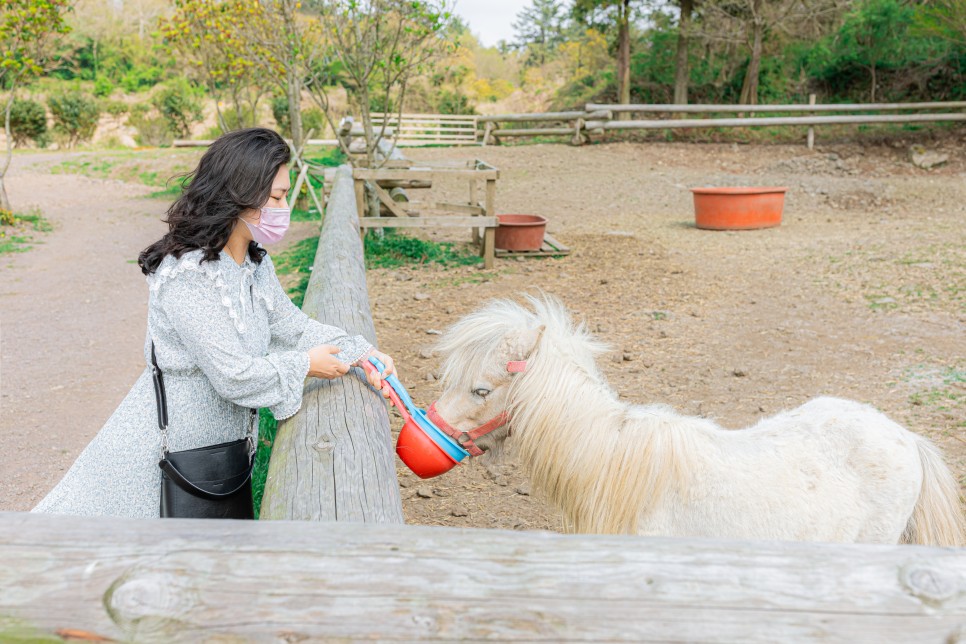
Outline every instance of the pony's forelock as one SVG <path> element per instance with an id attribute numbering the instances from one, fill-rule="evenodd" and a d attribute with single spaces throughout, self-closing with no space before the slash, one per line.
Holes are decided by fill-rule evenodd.
<path id="1" fill-rule="evenodd" d="M 609 346 L 595 339 L 582 323 L 575 325 L 568 310 L 559 299 L 544 293 L 537 295 L 526 295 L 524 299 L 530 309 L 510 299 L 496 299 L 458 321 L 444 333 L 435 349 L 443 356 L 440 379 L 444 391 L 471 390 L 480 375 L 497 378 L 505 371 L 505 366 L 491 358 L 508 336 L 540 330 L 538 346 L 543 350 L 565 353 L 572 357 L 576 365 L 595 377 L 600 377 L 594 359 L 600 354 L 610 350 Z M 521 359 L 527 356 L 513 356 L 512 359 Z"/>

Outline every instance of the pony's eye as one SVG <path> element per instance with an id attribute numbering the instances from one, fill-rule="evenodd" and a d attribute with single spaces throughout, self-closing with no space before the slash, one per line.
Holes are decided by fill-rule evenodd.
<path id="1" fill-rule="evenodd" d="M 483 388 L 478 388 L 473 391 L 474 395 L 484 399 L 491 393 L 491 390 Z"/>

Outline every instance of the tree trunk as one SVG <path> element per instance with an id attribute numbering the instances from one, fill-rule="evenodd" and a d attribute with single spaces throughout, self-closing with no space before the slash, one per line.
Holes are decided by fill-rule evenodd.
<path id="1" fill-rule="evenodd" d="M 629 24 L 630 0 L 623 0 L 619 14 L 618 57 L 617 61 L 618 69 L 618 104 L 630 104 L 630 43 Z M 630 118 L 630 113 L 618 113 L 618 120 L 625 120 Z"/>
<path id="2" fill-rule="evenodd" d="M 764 24 L 759 12 L 761 0 L 753 0 L 753 39 L 751 56 L 741 92 L 740 104 L 758 105 L 758 95 L 759 74 L 762 51 L 762 44 Z"/>
<path id="3" fill-rule="evenodd" d="M 689 67 L 688 51 L 689 47 L 689 34 L 691 23 L 691 17 L 694 5 L 694 0 L 680 0 L 680 9 L 679 32 L 677 43 L 674 94 L 674 104 L 688 104 Z"/>
<path id="4" fill-rule="evenodd" d="M 287 86 L 289 119 L 290 118 L 291 137 L 296 151 L 302 147 L 303 133 L 301 114 L 301 82 L 295 70 L 290 70 Z"/>
<path id="5" fill-rule="evenodd" d="M 871 75 L 871 81 L 870 102 L 875 103 L 876 99 L 876 86 L 877 82 L 876 73 L 876 66 L 873 62 L 870 69 Z"/>
<path id="6" fill-rule="evenodd" d="M 0 168 L 0 209 L 13 212 L 5 187 L 4 180 L 12 159 L 12 137 L 10 125 L 10 120 L 12 105 L 14 98 L 14 88 L 12 88 L 7 98 L 5 110 L 4 121 L 5 143 L 6 147 L 4 160 Z"/>

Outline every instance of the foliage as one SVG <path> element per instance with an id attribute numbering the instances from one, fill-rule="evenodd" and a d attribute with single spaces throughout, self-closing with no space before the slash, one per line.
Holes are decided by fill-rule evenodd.
<path id="1" fill-rule="evenodd" d="M 375 166 L 375 150 L 384 132 L 384 126 L 378 133 L 373 129 L 371 112 L 374 103 L 381 103 L 385 111 L 402 109 L 411 79 L 428 71 L 432 62 L 454 49 L 454 44 L 442 37 L 450 18 L 446 0 L 322 0 L 319 15 L 323 31 L 320 37 L 324 52 L 321 57 L 340 61 L 345 71 L 345 77 L 354 89 L 352 97 L 353 108 L 361 117 L 367 143 L 366 155 L 368 166 Z M 326 78 L 319 77 L 317 66 L 308 68 L 313 75 L 308 89 L 335 129 Z"/>
<path id="2" fill-rule="evenodd" d="M 803 62 L 807 74 L 826 87 L 828 93 L 846 98 L 856 96 L 873 102 L 884 96 L 891 100 L 903 100 L 957 98 L 965 95 L 962 61 L 966 58 L 966 46 L 958 46 L 941 38 L 913 30 L 917 12 L 916 7 L 896 0 L 863 0 L 844 16 L 841 26 L 806 52 Z M 935 92 L 926 93 L 932 78 L 947 78 Z M 940 92 L 955 92 L 958 86 L 958 94 L 943 96 Z M 858 90 L 863 84 L 866 89 L 863 97 Z"/>
<path id="3" fill-rule="evenodd" d="M 160 82 L 164 75 L 164 71 L 161 67 L 154 65 L 145 66 L 139 65 L 135 65 L 128 70 L 120 79 L 120 84 L 123 89 L 129 93 L 133 93 L 152 88 Z"/>
<path id="4" fill-rule="evenodd" d="M 242 0 L 176 0 L 174 15 L 159 22 L 165 45 L 187 62 L 190 75 L 200 84 L 204 85 L 215 100 L 219 126 L 223 132 L 255 125 L 258 102 L 265 92 L 263 71 L 249 54 L 243 26 L 251 14 L 261 11 L 258 7 Z M 222 114 L 220 100 L 225 97 L 230 98 L 232 110 Z"/>
<path id="5" fill-rule="evenodd" d="M 271 110 L 279 130 L 284 132 L 290 130 L 291 124 L 289 113 L 289 105 L 288 98 L 285 95 L 273 97 L 271 101 Z"/>
<path id="6" fill-rule="evenodd" d="M 139 103 L 131 107 L 128 123 L 137 130 L 136 140 L 142 145 L 161 147 L 171 145 L 175 135 L 171 128 L 169 121 L 160 114 L 156 108 L 152 108 L 151 104 Z"/>
<path id="7" fill-rule="evenodd" d="M 115 87 L 114 83 L 108 78 L 104 76 L 100 76 L 95 80 L 93 92 L 96 97 L 107 97 L 114 91 Z"/>
<path id="8" fill-rule="evenodd" d="M 70 91 L 48 98 L 48 104 L 53 118 L 55 131 L 64 136 L 66 145 L 73 148 L 77 143 L 91 139 L 97 126 L 100 115 L 100 108 L 95 98 L 78 91 Z"/>
<path id="9" fill-rule="evenodd" d="M 70 28 L 64 20 L 64 14 L 70 10 L 71 3 L 67 0 L 5 0 L 0 5 L 0 88 L 15 89 L 22 80 L 45 73 L 58 37 L 69 32 Z"/>
<path id="10" fill-rule="evenodd" d="M 32 232 L 50 232 L 54 228 L 36 207 L 27 213 L 15 213 L 8 209 L 0 208 L 0 254 L 11 252 L 23 252 L 30 249 L 37 242 Z"/>
<path id="11" fill-rule="evenodd" d="M 15 98 L 12 103 L 10 114 L 10 129 L 14 145 L 20 147 L 26 145 L 28 141 L 32 140 L 40 147 L 45 147 L 48 141 L 47 117 L 44 105 L 40 102 L 29 99 L 23 99 Z"/>
<path id="12" fill-rule="evenodd" d="M 190 135 L 191 125 L 202 120 L 203 114 L 200 98 L 201 92 L 190 84 L 187 80 L 182 78 L 171 82 L 169 86 L 155 95 L 151 102 L 160 115 L 167 123 L 169 128 L 176 136 L 184 138 Z"/>
<path id="13" fill-rule="evenodd" d="M 392 268 L 405 265 L 430 263 L 464 265 L 474 265 L 480 262 L 479 255 L 459 249 L 453 243 L 445 242 L 437 243 L 409 236 L 390 229 L 382 237 L 367 233 L 364 241 L 365 258 L 367 268 Z"/>
<path id="14" fill-rule="evenodd" d="M 516 36 L 516 46 L 526 52 L 526 63 L 530 65 L 543 65 L 553 55 L 556 49 L 564 40 L 564 31 L 565 19 L 564 8 L 560 0 L 531 0 L 531 5 L 521 10 L 513 24 Z"/>

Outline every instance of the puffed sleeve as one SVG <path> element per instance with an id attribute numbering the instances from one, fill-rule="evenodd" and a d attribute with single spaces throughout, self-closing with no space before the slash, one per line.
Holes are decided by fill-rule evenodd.
<path id="1" fill-rule="evenodd" d="M 262 261 L 267 271 L 262 277 L 262 287 L 268 291 L 271 304 L 268 312 L 271 334 L 270 350 L 297 350 L 306 351 L 311 348 L 323 344 L 333 344 L 342 350 L 336 356 L 341 362 L 352 365 L 372 349 L 372 345 L 361 335 L 351 336 L 339 327 L 323 324 L 311 318 L 293 303 L 280 284 L 270 257 L 266 255 Z"/>
<path id="2" fill-rule="evenodd" d="M 226 308 L 222 305 L 220 293 L 210 277 L 199 271 L 186 271 L 174 279 L 167 281 L 159 291 L 159 305 L 182 343 L 186 352 L 206 375 L 219 395 L 239 405 L 253 408 L 268 407 L 279 420 L 295 415 L 302 403 L 303 387 L 311 364 L 307 351 L 295 350 L 272 352 L 260 357 L 251 355 L 243 345 Z"/>

